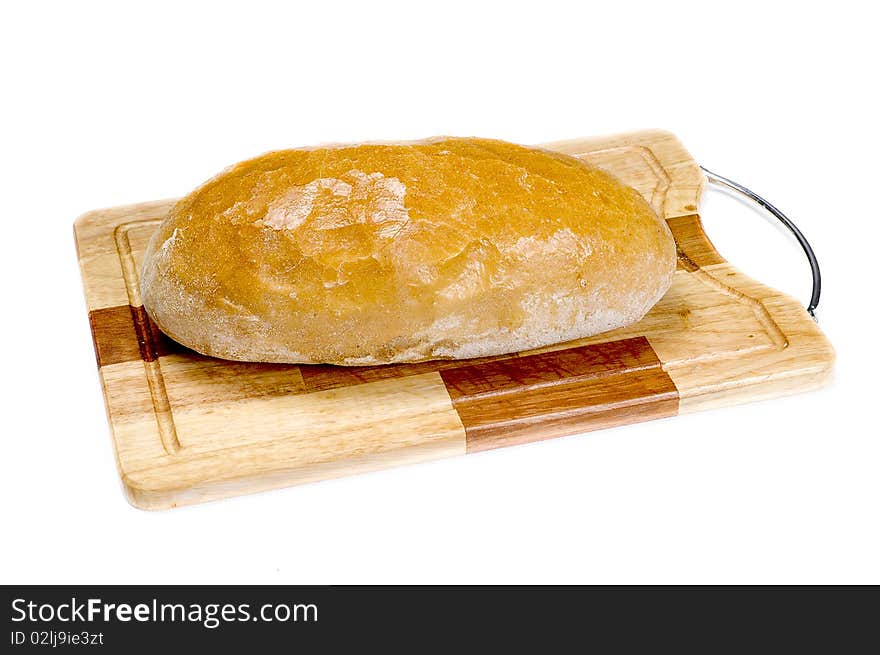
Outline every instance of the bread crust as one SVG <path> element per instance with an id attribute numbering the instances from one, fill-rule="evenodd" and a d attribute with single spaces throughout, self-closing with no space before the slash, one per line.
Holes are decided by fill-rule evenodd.
<path id="1" fill-rule="evenodd" d="M 186 346 L 206 355 L 235 360 L 360 365 L 485 356 L 520 351 L 595 334 L 638 321 L 668 289 L 675 269 L 675 244 L 668 227 L 637 192 L 604 172 L 567 155 L 486 139 L 444 137 L 403 144 L 366 144 L 277 151 L 232 166 L 176 203 L 148 245 L 140 277 L 145 310 L 164 332 Z"/>

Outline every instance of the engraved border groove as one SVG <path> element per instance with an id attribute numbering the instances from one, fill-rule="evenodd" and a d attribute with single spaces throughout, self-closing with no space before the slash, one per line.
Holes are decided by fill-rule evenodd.
<path id="1" fill-rule="evenodd" d="M 132 316 L 132 321 L 139 346 L 157 423 L 160 439 L 166 452 L 170 455 L 180 452 L 182 446 L 178 437 L 171 410 L 170 402 L 162 373 L 156 346 L 142 302 L 137 282 L 137 273 L 127 232 L 133 227 L 153 223 L 158 225 L 162 219 L 151 219 L 124 223 L 117 226 L 113 233 L 121 265 Z"/>

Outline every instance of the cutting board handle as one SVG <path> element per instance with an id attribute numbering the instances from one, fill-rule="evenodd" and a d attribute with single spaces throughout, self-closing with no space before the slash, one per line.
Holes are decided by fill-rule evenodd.
<path id="1" fill-rule="evenodd" d="M 816 256 L 809 242 L 801 231 L 784 213 L 771 203 L 753 191 L 740 184 L 700 166 L 710 184 L 733 192 L 758 205 L 779 220 L 795 237 L 806 254 L 812 273 L 812 290 L 811 297 L 807 306 L 807 312 L 816 320 L 815 311 L 819 303 L 821 291 L 821 273 Z"/>

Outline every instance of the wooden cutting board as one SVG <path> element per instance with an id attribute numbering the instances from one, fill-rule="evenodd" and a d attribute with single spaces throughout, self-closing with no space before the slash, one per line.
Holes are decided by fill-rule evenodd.
<path id="1" fill-rule="evenodd" d="M 704 233 L 697 211 L 705 179 L 695 161 L 673 135 L 656 130 L 609 137 L 580 139 L 546 145 L 604 168 L 640 191 L 671 227 L 679 248 L 679 266 L 671 289 L 643 320 L 635 325 L 586 339 L 519 354 L 473 360 L 353 368 L 244 363 L 208 358 L 182 347 L 161 334 L 142 309 L 137 271 L 147 241 L 174 201 L 161 201 L 89 212 L 75 222 L 75 235 L 91 326 L 120 475 L 127 498 L 135 506 L 153 510 L 431 459 L 480 451 L 806 390 L 819 386 L 829 378 L 835 354 L 826 338 L 798 301 L 747 278 L 720 256 Z"/>

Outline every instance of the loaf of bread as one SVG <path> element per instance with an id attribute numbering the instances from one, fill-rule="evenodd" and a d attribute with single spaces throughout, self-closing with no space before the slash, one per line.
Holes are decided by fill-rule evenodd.
<path id="1" fill-rule="evenodd" d="M 494 140 L 467 138 L 436 138 L 404 144 L 369 144 L 276 151 L 232 166 L 177 202 L 149 243 L 142 269 L 142 296 L 148 314 L 167 335 L 202 354 L 235 360 L 359 365 L 484 356 L 525 350 L 595 334 L 638 321 L 669 287 L 677 261 L 671 231 L 640 195 L 609 174 L 569 156 Z"/>

